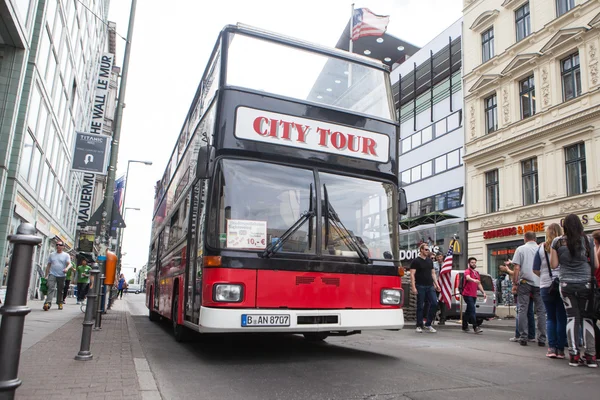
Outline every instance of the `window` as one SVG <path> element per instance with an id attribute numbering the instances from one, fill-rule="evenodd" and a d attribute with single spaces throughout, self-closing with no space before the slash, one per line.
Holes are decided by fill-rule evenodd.
<path id="1" fill-rule="evenodd" d="M 523 6 L 516 10 L 515 14 L 516 32 L 516 38 L 517 42 L 530 35 L 531 32 L 530 27 L 530 12 L 529 3 L 523 4 Z"/>
<path id="2" fill-rule="evenodd" d="M 494 40 L 493 42 L 494 36 L 493 27 L 485 31 L 482 35 L 482 62 L 484 63 L 493 57 L 494 57 Z"/>
<path id="3" fill-rule="evenodd" d="M 587 191 L 586 163 L 585 156 L 585 143 L 580 143 L 566 148 L 565 147 L 566 170 L 567 194 L 568 196 L 586 193 Z"/>
<path id="4" fill-rule="evenodd" d="M 460 110 L 444 118 L 401 140 L 401 148 L 402 154 L 406 153 L 435 139 L 436 139 L 460 127 L 461 125 L 461 110 Z"/>
<path id="5" fill-rule="evenodd" d="M 564 102 L 579 96 L 581 93 L 581 85 L 580 62 L 578 53 L 574 53 L 561 61 L 561 71 L 563 95 Z"/>
<path id="6" fill-rule="evenodd" d="M 496 93 L 484 100 L 485 111 L 486 129 L 486 133 L 492 133 L 498 129 L 497 112 L 497 102 Z"/>
<path id="7" fill-rule="evenodd" d="M 450 209 L 462 207 L 463 187 L 445 192 L 409 203 L 408 206 L 408 211 L 407 218 L 417 217 L 433 211 L 442 211 Z"/>
<path id="8" fill-rule="evenodd" d="M 534 76 L 532 75 L 519 83 L 519 91 L 521 111 L 521 115 L 523 119 L 527 118 L 535 114 L 535 91 Z"/>
<path id="9" fill-rule="evenodd" d="M 499 208 L 499 190 L 498 169 L 486 172 L 486 207 L 487 213 L 497 212 Z"/>
<path id="10" fill-rule="evenodd" d="M 538 203 L 539 199 L 539 184 L 538 177 L 537 158 L 532 158 L 521 162 L 522 170 L 522 179 L 523 201 L 523 205 L 529 205 L 533 204 Z"/>
<path id="11" fill-rule="evenodd" d="M 559 17 L 569 11 L 574 7 L 574 0 L 556 0 L 557 16 L 558 17 Z"/>

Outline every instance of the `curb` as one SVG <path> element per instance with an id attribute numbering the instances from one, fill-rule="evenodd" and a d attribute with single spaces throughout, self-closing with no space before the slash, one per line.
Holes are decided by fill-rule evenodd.
<path id="1" fill-rule="evenodd" d="M 136 373 L 138 377 L 138 383 L 140 387 L 140 393 L 143 400 L 162 400 L 162 397 L 158 389 L 158 384 L 150 368 L 140 343 L 138 333 L 134 322 L 128 309 L 127 310 L 127 322 L 131 348 L 132 353 L 135 366 Z"/>

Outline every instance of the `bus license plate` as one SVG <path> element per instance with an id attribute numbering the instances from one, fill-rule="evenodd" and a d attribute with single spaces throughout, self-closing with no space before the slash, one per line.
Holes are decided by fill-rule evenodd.
<path id="1" fill-rule="evenodd" d="M 276 315 L 254 314 L 242 314 L 241 327 L 254 327 L 258 326 L 265 327 L 286 326 L 290 326 L 290 315 Z"/>

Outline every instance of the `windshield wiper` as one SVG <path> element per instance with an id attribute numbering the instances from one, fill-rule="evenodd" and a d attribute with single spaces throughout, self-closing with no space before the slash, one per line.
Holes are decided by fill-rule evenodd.
<path id="1" fill-rule="evenodd" d="M 338 234 L 344 241 L 348 248 L 352 249 L 358 254 L 361 261 L 366 264 L 370 264 L 370 260 L 367 254 L 361 246 L 356 236 L 344 226 L 337 213 L 329 201 L 326 185 L 323 185 L 324 191 L 324 198 L 326 209 L 325 215 L 326 235 L 325 245 L 327 246 L 329 237 L 329 219 L 333 222 L 332 226 L 334 227 Z"/>
<path id="2" fill-rule="evenodd" d="M 310 219 L 309 224 L 309 248 L 311 247 L 312 241 L 312 219 L 316 214 L 313 208 L 313 196 L 312 183 L 310 186 L 310 197 L 309 210 L 301 215 L 299 219 L 288 229 L 287 229 L 275 243 L 272 242 L 265 250 L 262 254 L 262 258 L 269 258 L 279 250 L 282 246 L 306 221 Z"/>

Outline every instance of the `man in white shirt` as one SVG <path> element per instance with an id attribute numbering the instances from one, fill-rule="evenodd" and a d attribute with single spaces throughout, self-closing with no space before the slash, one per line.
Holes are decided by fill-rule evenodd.
<path id="1" fill-rule="evenodd" d="M 56 292 L 56 301 L 59 310 L 63 310 L 63 288 L 64 288 L 66 272 L 70 265 L 71 261 L 70 257 L 67 253 L 63 252 L 64 244 L 61 240 L 56 243 L 56 252 L 49 255 L 47 266 L 45 273 L 47 281 L 48 290 L 46 300 L 43 307 L 43 311 L 47 311 L 51 308 L 52 301 Z"/>
<path id="2" fill-rule="evenodd" d="M 536 234 L 530 231 L 525 233 L 525 244 L 517 248 L 512 261 L 515 267 L 512 277 L 513 281 L 513 293 L 518 295 L 517 301 L 519 320 L 519 343 L 526 347 L 528 340 L 528 318 L 527 311 L 531 300 L 533 300 L 537 318 L 538 346 L 546 346 L 546 319 L 545 308 L 542 301 L 540 291 L 540 279 L 533 271 L 533 265 L 536 254 L 538 250 L 538 245 L 536 241 Z"/>

